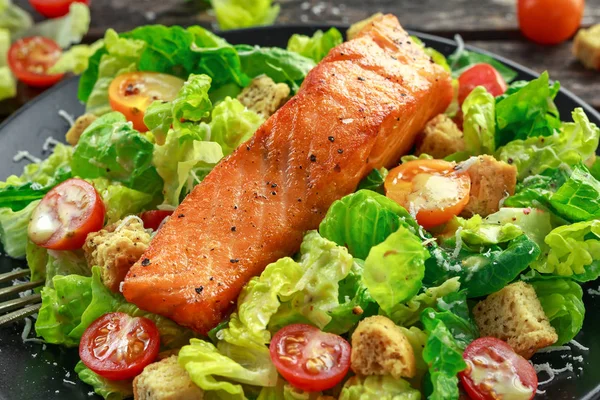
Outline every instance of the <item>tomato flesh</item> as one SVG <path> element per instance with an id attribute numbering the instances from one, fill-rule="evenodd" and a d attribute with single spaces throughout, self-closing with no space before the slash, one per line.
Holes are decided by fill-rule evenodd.
<path id="1" fill-rule="evenodd" d="M 553 45 L 561 43 L 573 36 L 579 27 L 583 16 L 585 4 L 585 0 L 518 0 L 518 19 L 521 32 L 529 39 L 537 43 L 545 45 Z"/>
<path id="2" fill-rule="evenodd" d="M 447 222 L 462 211 L 468 202 L 471 183 L 470 177 L 466 173 L 455 170 L 455 164 L 441 160 L 415 160 L 404 163 L 390 171 L 384 183 L 386 196 L 400 204 L 412 214 L 416 215 L 417 222 L 425 228 L 430 228 Z"/>
<path id="3" fill-rule="evenodd" d="M 463 356 L 468 368 L 459 373 L 460 381 L 472 400 L 493 400 L 503 398 L 509 398 L 517 400 L 530 400 L 535 396 L 538 382 L 535 370 L 524 358 L 514 352 L 512 348 L 505 342 L 499 339 L 491 337 L 485 337 L 474 340 L 465 350 Z"/>
<path id="4" fill-rule="evenodd" d="M 109 90 L 109 99 L 111 108 L 124 114 L 128 121 L 132 122 L 135 129 L 143 133 L 148 130 L 143 121 L 145 112 L 150 104 L 155 100 L 169 101 L 174 99 L 183 85 L 185 81 L 174 76 L 155 72 L 132 72 L 119 75 L 112 81 Z"/>
<path id="5" fill-rule="evenodd" d="M 112 380 L 123 380 L 133 378 L 141 373 L 144 368 L 155 360 L 158 354 L 160 346 L 160 339 L 159 332 L 153 321 L 142 317 L 132 317 L 124 313 L 116 312 L 103 315 L 91 324 L 84 333 L 80 341 L 79 354 L 82 361 L 86 366 L 99 375 Z"/>
<path id="6" fill-rule="evenodd" d="M 28 238 L 39 246 L 55 250 L 74 250 L 82 247 L 88 234 L 99 230 L 104 226 L 105 212 L 105 206 L 99 194 L 91 184 L 83 180 L 74 178 L 59 184 L 47 193 L 33 212 L 28 228 Z"/>
<path id="7" fill-rule="evenodd" d="M 52 85 L 59 81 L 65 74 L 48 74 L 48 69 L 52 67 L 62 55 L 62 51 L 58 44 L 51 39 L 39 36 L 34 36 L 17 40 L 11 46 L 8 53 L 8 63 L 11 70 L 20 81 L 31 86 L 38 87 L 47 87 Z"/>
<path id="8" fill-rule="evenodd" d="M 148 229 L 157 230 L 165 219 L 173 214 L 173 211 L 165 210 L 152 210 L 150 211 L 146 211 L 140 214 L 140 218 L 141 218 L 144 224 L 144 228 Z"/>
<path id="9" fill-rule="evenodd" d="M 463 72 L 458 79 L 459 83 L 459 87 L 458 100 L 461 105 L 469 94 L 478 86 L 482 86 L 491 94 L 495 97 L 504 93 L 507 89 L 507 84 L 497 70 L 489 64 L 484 63 L 474 65 Z"/>
<path id="10" fill-rule="evenodd" d="M 42 15 L 48 18 L 55 18 L 63 16 L 67 14 L 69 10 L 71 4 L 77 2 L 86 4 L 89 4 L 89 0 L 29 0 L 30 3 L 35 10 Z"/>
<path id="11" fill-rule="evenodd" d="M 351 350 L 350 344 L 344 339 L 337 335 L 323 332 L 313 326 L 302 324 L 293 324 L 285 327 L 276 333 L 270 344 L 270 353 L 272 361 L 281 375 L 294 387 L 307 391 L 320 391 L 329 389 L 340 383 L 349 370 Z"/>

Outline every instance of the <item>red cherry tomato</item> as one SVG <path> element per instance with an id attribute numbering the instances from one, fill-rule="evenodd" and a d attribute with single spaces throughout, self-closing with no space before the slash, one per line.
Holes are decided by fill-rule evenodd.
<path id="1" fill-rule="evenodd" d="M 520 28 L 523 34 L 528 38 L 533 41 L 541 44 L 550 45 L 558 44 L 570 38 L 576 32 L 580 25 L 584 11 L 585 4 L 585 0 L 518 0 L 518 19 Z"/>
<path id="2" fill-rule="evenodd" d="M 141 212 L 140 217 L 144 224 L 144 228 L 149 229 L 157 231 L 164 219 L 172 215 L 173 211 L 163 210 L 153 210 L 149 211 Z"/>
<path id="3" fill-rule="evenodd" d="M 463 72 L 458 79 L 459 81 L 459 89 L 458 100 L 461 105 L 474 88 L 478 86 L 482 86 L 495 97 L 504 93 L 507 89 L 507 84 L 495 68 L 489 64 L 483 63 L 474 65 Z"/>
<path id="4" fill-rule="evenodd" d="M 337 335 L 323 332 L 313 326 L 302 324 L 293 324 L 285 327 L 276 333 L 270 344 L 270 352 L 271 358 L 278 371 L 291 385 L 306 391 L 320 391 L 332 388 L 340 382 L 348 372 L 350 365 L 351 348 L 349 342 Z"/>
<path id="5" fill-rule="evenodd" d="M 28 237 L 39 246 L 55 250 L 74 250 L 82 247 L 88 234 L 99 230 L 104 226 L 105 212 L 105 206 L 99 194 L 91 184 L 83 180 L 74 178 L 59 184 L 47 193 L 33 212 L 28 228 Z"/>
<path id="6" fill-rule="evenodd" d="M 34 36 L 17 40 L 11 46 L 8 53 L 8 63 L 11 70 L 19 80 L 28 85 L 36 87 L 46 87 L 51 86 L 60 80 L 65 74 L 47 74 L 48 69 L 53 66 L 62 55 L 62 51 L 58 44 L 51 39 L 39 36 Z"/>
<path id="7" fill-rule="evenodd" d="M 485 337 L 474 340 L 465 350 L 463 356 L 467 364 L 467 369 L 459 373 L 460 381 L 472 400 L 492 400 L 509 397 L 515 399 L 530 400 L 535 396 L 538 384 L 537 375 L 531 364 L 521 356 L 515 353 L 507 343 L 499 339 L 491 337 Z"/>
<path id="8" fill-rule="evenodd" d="M 83 3 L 87 5 L 89 4 L 89 0 L 29 0 L 30 3 L 35 10 L 44 16 L 48 18 L 54 18 L 63 16 L 67 14 L 69 10 L 71 4 L 77 2 Z"/>
<path id="9" fill-rule="evenodd" d="M 133 378 L 142 372 L 143 368 L 155 360 L 158 354 L 160 346 L 160 339 L 159 332 L 153 321 L 143 317 L 132 317 L 124 313 L 116 312 L 103 315 L 91 324 L 85 331 L 80 341 L 79 354 L 82 361 L 86 366 L 99 375 L 112 380 L 123 380 Z"/>

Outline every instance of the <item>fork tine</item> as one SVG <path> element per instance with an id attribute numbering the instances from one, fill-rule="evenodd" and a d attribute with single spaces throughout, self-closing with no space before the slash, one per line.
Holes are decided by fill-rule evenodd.
<path id="1" fill-rule="evenodd" d="M 26 307 L 8 314 L 0 316 L 0 326 L 21 319 L 38 312 L 41 307 L 41 303 L 39 304 L 30 305 Z"/>
<path id="2" fill-rule="evenodd" d="M 11 286 L 0 289 L 0 297 L 11 294 L 15 294 L 18 293 L 41 286 L 45 283 L 45 279 L 41 279 L 36 281 L 21 283 L 23 284 L 15 285 Z"/>
<path id="3" fill-rule="evenodd" d="M 21 308 L 27 305 L 34 303 L 39 303 L 41 300 L 41 294 L 35 294 L 19 298 L 0 303 L 0 313 L 3 313 L 15 310 L 16 309 Z"/>
<path id="4" fill-rule="evenodd" d="M 4 273 L 0 274 L 0 283 L 2 283 L 8 281 L 12 281 L 12 280 L 21 278 L 25 276 L 29 275 L 30 272 L 29 269 L 17 269 L 17 270 L 6 273 Z"/>

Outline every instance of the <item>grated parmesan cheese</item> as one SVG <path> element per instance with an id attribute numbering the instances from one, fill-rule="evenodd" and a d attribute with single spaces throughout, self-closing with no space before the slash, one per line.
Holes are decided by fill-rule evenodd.
<path id="1" fill-rule="evenodd" d="M 458 257 L 459 254 L 463 244 L 461 234 L 463 227 L 461 226 L 460 228 L 459 226 L 455 233 L 455 241 L 456 243 L 455 248 L 452 254 L 454 258 Z"/>
<path id="2" fill-rule="evenodd" d="M 122 229 L 129 224 L 132 220 L 136 220 L 143 226 L 144 224 L 141 218 L 136 215 L 129 215 L 123 219 L 119 225 L 115 228 L 114 232 L 117 232 Z"/>
<path id="3" fill-rule="evenodd" d="M 536 372 L 537 373 L 541 372 L 545 372 L 549 377 L 547 380 L 538 382 L 538 386 L 544 385 L 549 383 L 555 379 L 556 375 L 568 371 L 573 372 L 573 367 L 571 363 L 567 363 L 564 368 L 556 369 L 552 368 L 548 362 L 540 364 L 532 364 Z"/>
<path id="4" fill-rule="evenodd" d="M 65 379 L 63 379 L 63 382 L 68 384 L 75 385 L 76 385 L 76 383 L 72 381 Z"/>
<path id="5" fill-rule="evenodd" d="M 549 353 L 557 351 L 571 351 L 571 348 L 568 346 L 564 345 L 562 346 L 551 346 L 538 350 L 537 353 Z"/>
<path id="6" fill-rule="evenodd" d="M 479 157 L 473 156 L 468 159 L 464 161 L 457 165 L 454 169 L 457 172 L 464 172 L 468 171 L 471 167 L 479 161 Z"/>
<path id="7" fill-rule="evenodd" d="M 455 52 L 458 56 L 453 60 L 455 60 L 450 66 L 452 70 L 454 70 L 456 62 L 460 59 L 460 55 L 464 52 L 465 48 L 465 45 L 461 35 L 457 34 L 454 37 L 454 39 L 457 43 L 457 48 Z"/>
<path id="8" fill-rule="evenodd" d="M 74 117 L 68 113 L 64 110 L 60 109 L 58 112 L 58 115 L 62 117 L 70 126 L 71 127 L 75 124 Z"/>
<path id="9" fill-rule="evenodd" d="M 45 152 L 47 152 L 51 150 L 51 147 L 53 147 L 60 143 L 60 142 L 55 139 L 54 137 L 50 136 L 48 137 L 47 137 L 42 147 L 42 151 Z"/>
<path id="10" fill-rule="evenodd" d="M 599 286 L 598 290 L 590 288 L 587 291 L 589 295 L 593 296 L 600 295 L 600 288 Z"/>
<path id="11" fill-rule="evenodd" d="M 13 157 L 13 162 L 18 162 L 24 160 L 24 159 L 30 162 L 35 163 L 40 163 L 42 160 L 34 156 L 30 153 L 27 151 L 18 151 Z"/>
<path id="12" fill-rule="evenodd" d="M 575 340 L 574 339 L 569 342 L 570 343 L 576 347 L 583 351 L 589 351 L 589 348 L 584 346 Z"/>
<path id="13" fill-rule="evenodd" d="M 572 357 L 572 360 L 575 361 L 579 362 L 583 362 L 583 356 L 579 355 L 581 356 Z"/>

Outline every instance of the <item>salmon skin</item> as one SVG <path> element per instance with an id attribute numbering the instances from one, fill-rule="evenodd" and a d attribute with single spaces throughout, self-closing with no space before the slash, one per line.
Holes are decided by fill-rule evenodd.
<path id="1" fill-rule="evenodd" d="M 130 270 L 122 287 L 126 299 L 145 310 L 165 316 L 202 334 L 216 326 L 232 309 L 243 286 L 253 277 L 260 274 L 268 264 L 298 251 L 305 231 L 317 228 L 332 203 L 355 190 L 360 180 L 374 168 L 391 167 L 412 147 L 415 137 L 429 119 L 445 110 L 452 99 L 451 78 L 445 70 L 432 62 L 419 46 L 415 45 L 394 16 L 386 15 L 368 24 L 355 38 L 336 47 L 307 76 L 298 93 L 264 123 L 252 138 L 216 166 L 210 174 L 190 193 L 160 230 L 141 259 Z"/>

